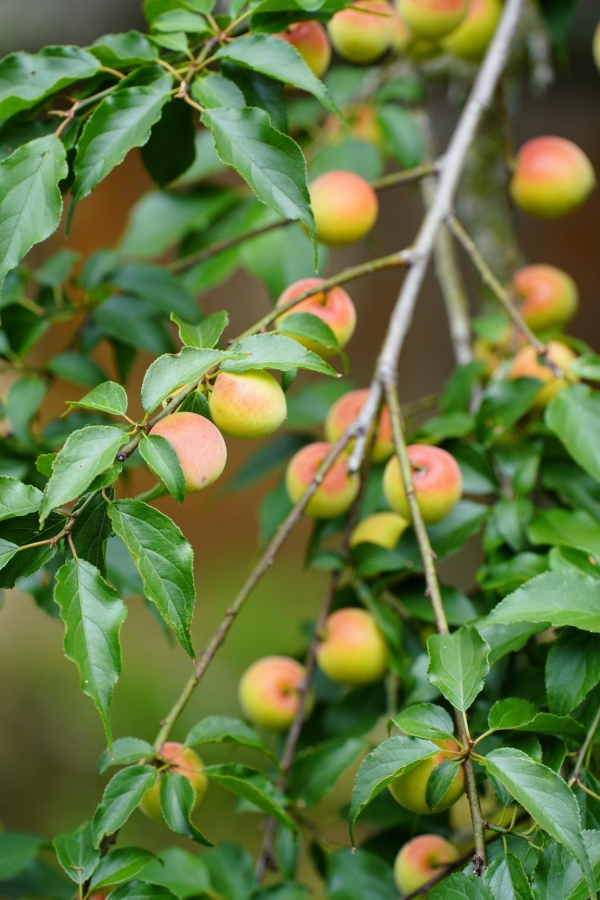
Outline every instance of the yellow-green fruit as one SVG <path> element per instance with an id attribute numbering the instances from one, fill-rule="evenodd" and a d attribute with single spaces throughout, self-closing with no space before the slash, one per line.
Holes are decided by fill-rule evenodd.
<path id="1" fill-rule="evenodd" d="M 329 246 L 342 246 L 358 241 L 371 231 L 377 219 L 378 213 L 378 198 L 373 188 L 366 180 L 356 173 L 344 170 L 333 170 L 317 177 L 309 186 L 311 202 L 319 241 Z"/>
<path id="2" fill-rule="evenodd" d="M 517 154 L 514 173 L 510 187 L 511 198 L 519 208 L 532 215 L 550 219 L 564 216 L 582 204 L 594 188 L 596 183 L 595 175 L 591 162 L 582 150 L 573 142 L 559 137 L 551 136 L 535 138 L 526 143 Z"/>
<path id="3" fill-rule="evenodd" d="M 239 700 L 245 715 L 252 723 L 274 731 L 280 731 L 289 728 L 294 720 L 298 708 L 299 698 L 299 690 L 305 677 L 305 668 L 295 660 L 284 656 L 270 656 L 258 660 L 249 667 L 241 678 L 239 686 Z M 305 716 L 309 713 L 312 702 L 309 698 L 305 711 Z"/>
<path id="4" fill-rule="evenodd" d="M 435 41 L 421 40 L 417 39 L 411 31 L 406 26 L 396 8 L 394 19 L 394 34 L 392 47 L 394 51 L 412 61 L 416 62 L 428 59 L 440 53 L 440 45 Z M 400 6 L 399 5 L 399 0 L 396 0 L 396 7 Z"/>
<path id="5" fill-rule="evenodd" d="M 239 374 L 224 372 L 218 374 L 209 401 L 210 411 L 215 425 L 226 434 L 233 437 L 254 439 L 270 435 L 283 423 L 287 414 L 285 395 L 278 381 L 270 374 L 263 370 L 246 372 Z"/>
<path id="6" fill-rule="evenodd" d="M 372 615 L 364 610 L 356 608 L 339 609 L 329 616 L 325 624 L 323 637 L 318 646 L 317 653 L 317 661 L 321 669 L 331 680 L 345 685 L 356 686 L 367 684 L 380 680 L 387 670 L 388 652 L 386 643 Z"/>
<path id="7" fill-rule="evenodd" d="M 166 742 L 163 746 L 159 756 L 169 763 L 169 770 L 187 778 L 193 787 L 195 796 L 194 808 L 201 802 L 206 792 L 208 781 L 202 770 L 203 766 L 202 760 L 194 750 L 176 742 Z M 160 783 L 163 775 L 161 773 L 154 785 L 147 791 L 140 804 L 140 808 L 148 817 L 158 821 L 163 820 L 160 802 Z"/>
<path id="8" fill-rule="evenodd" d="M 571 320 L 578 307 L 578 289 L 572 278 L 565 272 L 553 266 L 537 264 L 524 267 L 515 273 L 513 280 L 514 291 L 521 302 L 521 313 L 529 327 L 535 331 L 561 327 Z"/>
<path id="9" fill-rule="evenodd" d="M 464 18 L 469 6 L 469 0 L 399 0 L 398 10 L 402 20 L 415 37 L 428 40 L 436 40 L 448 34 L 456 28 Z"/>
<path id="10" fill-rule="evenodd" d="M 416 498 L 425 524 L 433 524 L 442 520 L 449 514 L 459 501 L 462 493 L 462 477 L 460 469 L 454 458 L 446 451 L 435 446 L 414 444 L 407 448 L 412 470 L 413 482 Z M 384 472 L 383 487 L 385 496 L 390 506 L 406 519 L 412 519 L 400 468 L 398 457 L 394 456 L 388 463 Z"/>
<path id="11" fill-rule="evenodd" d="M 308 503 L 306 510 L 307 515 L 320 519 L 335 518 L 348 510 L 356 498 L 359 488 L 359 477 L 348 473 L 346 457 L 340 456 L 332 465 Z M 299 501 L 314 480 L 319 469 L 332 449 L 331 445 L 325 442 L 316 442 L 303 448 L 294 455 L 290 461 L 286 473 L 286 487 L 290 500 L 295 504 Z"/>
<path id="12" fill-rule="evenodd" d="M 390 48 L 393 38 L 393 26 L 392 9 L 387 0 L 363 0 L 336 13 L 327 25 L 331 43 L 339 55 L 348 62 L 363 64 L 373 62 Z"/>
<path id="13" fill-rule="evenodd" d="M 349 546 L 353 547 L 361 543 L 372 543 L 390 550 L 394 549 L 409 523 L 405 518 L 394 512 L 381 512 L 368 516 L 357 524 L 350 537 Z"/>
<path id="14" fill-rule="evenodd" d="M 324 425 L 325 437 L 331 443 L 335 443 L 347 428 L 357 420 L 370 394 L 368 389 L 360 389 L 345 393 L 334 402 L 328 412 Z M 384 462 L 393 454 L 394 448 L 391 420 L 388 408 L 384 405 L 377 425 L 375 440 L 372 445 L 372 460 L 376 463 Z"/>
<path id="15" fill-rule="evenodd" d="M 440 747 L 442 752 L 420 763 L 414 768 L 396 778 L 389 786 L 390 791 L 395 800 L 406 809 L 419 814 L 430 814 L 440 812 L 447 809 L 454 804 L 464 791 L 464 773 L 462 767 L 459 767 L 456 775 L 442 800 L 434 809 L 430 809 L 426 801 L 426 789 L 429 778 L 434 769 L 447 760 L 455 759 L 459 748 L 452 739 L 432 742 Z"/>
<path id="16" fill-rule="evenodd" d="M 500 0 L 471 0 L 467 14 L 458 27 L 442 40 L 442 47 L 456 57 L 472 62 L 478 62 L 482 59 L 493 36 L 502 13 L 502 5 Z"/>
<path id="17" fill-rule="evenodd" d="M 152 429 L 152 434 L 162 436 L 170 442 L 178 455 L 185 479 L 187 492 L 197 492 L 212 484 L 221 474 L 226 463 L 227 453 L 225 442 L 217 427 L 205 417 L 189 412 L 178 412 L 161 419 Z"/>
<path id="18" fill-rule="evenodd" d="M 555 376 L 550 368 L 539 361 L 536 350 L 528 344 L 516 354 L 509 373 L 512 380 L 525 377 L 537 379 L 545 384 L 536 396 L 535 405 L 539 410 L 543 408 L 561 391 L 568 386 L 568 381 L 564 378 Z M 565 372 L 576 358 L 576 354 L 566 345 L 556 341 L 551 341 L 548 345 L 549 359 Z"/>
<path id="19" fill-rule="evenodd" d="M 396 858 L 394 866 L 394 877 L 398 888 L 402 895 L 416 891 L 433 878 L 443 868 L 458 859 L 458 851 L 452 844 L 437 834 L 424 834 L 416 837 L 404 844 Z"/>

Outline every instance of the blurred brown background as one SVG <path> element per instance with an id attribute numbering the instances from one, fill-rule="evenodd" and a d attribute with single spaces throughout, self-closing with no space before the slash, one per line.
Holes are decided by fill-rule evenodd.
<path id="1" fill-rule="evenodd" d="M 7 828 L 50 835 L 70 829 L 91 814 L 102 792 L 95 774 L 96 761 L 105 745 L 99 719 L 91 701 L 80 694 L 76 668 L 62 657 L 60 623 L 45 616 L 29 599 L 10 592 L 0 615 L 0 822 Z M 184 737 L 188 726 L 209 712 L 237 714 L 236 685 L 241 671 L 257 656 L 275 652 L 294 652 L 301 644 L 300 623 L 317 610 L 325 578 L 302 570 L 302 549 L 308 528 L 300 528 L 247 606 L 184 717 L 175 737 Z M 188 498 L 182 509 L 165 500 L 160 507 L 172 514 L 195 546 L 198 594 L 194 632 L 197 647 L 203 646 L 256 556 L 256 505 L 263 488 L 229 495 L 225 478 L 213 490 Z M 169 647 L 154 621 L 136 600 L 123 630 L 123 674 L 114 696 L 113 719 L 115 736 L 134 735 L 151 739 L 188 673 L 190 664 L 179 649 Z M 537 134 L 558 133 L 581 144 L 600 173 L 600 74 L 593 68 L 590 39 L 599 14 L 597 0 L 582 1 L 571 43 L 570 62 L 542 98 L 523 97 L 516 125 L 516 145 Z M 0 53 L 37 48 L 47 43 L 88 43 L 104 33 L 143 27 L 139 0 L 2 0 L 0 7 Z M 581 210 L 559 223 L 519 219 L 521 249 L 527 261 L 557 264 L 573 275 L 580 287 L 582 303 L 572 331 L 600 349 L 600 319 L 598 315 L 598 236 L 600 232 L 600 194 L 599 190 Z M 429 278 L 399 367 L 402 400 L 437 391 L 453 365 L 444 310 L 437 284 Z M 99 247 L 113 245 L 123 230 L 131 203 L 152 186 L 135 152 L 79 208 L 68 244 L 86 254 Z M 399 275 L 391 271 L 350 286 L 358 311 L 358 329 L 349 347 L 353 380 L 358 387 L 367 383 L 399 284 Z M 382 213 L 370 243 L 331 254 L 330 270 L 409 245 L 418 225 L 421 209 L 418 189 L 389 191 L 382 196 Z M 268 309 L 267 292 L 248 276 L 239 275 L 203 300 L 205 310 L 229 309 L 235 334 Z M 212 788 L 197 822 L 216 841 L 231 832 L 231 796 Z M 166 833 L 136 814 L 126 828 L 129 841 L 160 848 Z M 441 88 L 434 90 L 434 115 L 437 131 L 444 137 L 455 114 Z M 254 849 L 260 839 L 254 816 L 233 818 L 234 832 Z M 229 439 L 228 476 L 236 472 L 251 447 Z M 333 820 L 337 808 L 347 799 L 348 783 L 323 805 L 323 817 Z M 472 576 L 464 559 L 453 566 L 453 574 L 467 587 Z M 65 399 L 75 399 L 77 392 L 66 388 L 64 396 L 53 397 L 50 415 L 60 414 Z M 224 761 L 230 751 L 210 748 L 202 755 L 209 761 Z M 139 363 L 132 385 L 138 384 L 149 357 Z M 42 352 L 57 352 L 56 332 Z M 478 285 L 468 274 L 474 303 L 478 296 Z M 339 827 L 340 840 L 346 840 L 344 826 Z"/>

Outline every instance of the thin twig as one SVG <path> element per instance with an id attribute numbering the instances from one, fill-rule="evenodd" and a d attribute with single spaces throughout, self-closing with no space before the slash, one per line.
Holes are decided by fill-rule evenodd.
<path id="1" fill-rule="evenodd" d="M 597 711 L 597 712 L 587 734 L 584 742 L 579 752 L 574 770 L 572 775 L 568 782 L 570 787 L 574 782 L 579 780 L 579 775 L 586 757 L 587 753 L 593 742 L 599 727 L 600 727 L 600 704 Z"/>
<path id="2" fill-rule="evenodd" d="M 407 170 L 402 170 L 385 175 L 372 181 L 371 184 L 375 191 L 380 192 L 400 185 L 414 182 L 426 177 L 435 175 L 440 169 L 444 160 L 434 160 Z"/>

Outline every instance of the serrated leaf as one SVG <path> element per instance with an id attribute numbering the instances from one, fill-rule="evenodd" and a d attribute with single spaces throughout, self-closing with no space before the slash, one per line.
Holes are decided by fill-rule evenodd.
<path id="1" fill-rule="evenodd" d="M 231 355 L 226 352 L 210 349 L 199 349 L 195 347 L 187 346 L 176 354 L 165 354 L 154 361 L 146 371 L 142 385 L 141 396 L 143 407 L 147 413 L 155 408 L 175 391 L 187 384 L 198 381 L 209 369 Z"/>
<path id="2" fill-rule="evenodd" d="M 571 457 L 597 481 L 600 481 L 600 394 L 582 385 L 573 385 L 562 391 L 553 399 L 546 410 L 545 419 L 547 425 L 558 437 Z"/>
<path id="3" fill-rule="evenodd" d="M 480 627 L 521 622 L 549 623 L 556 626 L 567 625 L 593 632 L 600 632 L 600 583 L 595 579 L 576 573 L 549 572 L 531 580 L 501 601 L 482 623 Z"/>
<path id="4" fill-rule="evenodd" d="M 0 476 L 0 520 L 21 516 L 36 512 L 39 508 L 42 498 L 42 492 L 32 485 L 27 485 L 18 479 L 7 476 Z"/>
<path id="5" fill-rule="evenodd" d="M 193 99 L 207 109 L 218 107 L 237 108 L 242 108 L 246 106 L 246 101 L 242 92 L 234 82 L 224 76 L 212 73 L 204 77 L 198 78 L 193 82 L 191 92 Z"/>
<path id="6" fill-rule="evenodd" d="M 98 765 L 98 774 L 101 775 L 111 766 L 116 765 L 127 765 L 138 762 L 141 758 L 153 756 L 153 749 L 151 744 L 142 739 L 125 737 L 116 739 L 113 743 L 112 748 L 106 748 L 101 755 Z"/>
<path id="7" fill-rule="evenodd" d="M 0 538 L 0 569 L 4 568 L 16 554 L 20 550 L 18 545 Z"/>
<path id="8" fill-rule="evenodd" d="M 566 629 L 551 646 L 546 662 L 546 688 L 550 710 L 557 715 L 565 715 L 577 707 L 587 695 L 600 681 L 600 636 L 570 629 Z"/>
<path id="9" fill-rule="evenodd" d="M 93 888 L 98 889 L 119 884 L 132 879 L 138 874 L 155 858 L 154 854 L 147 850 L 135 847 L 115 848 L 102 857 L 100 864 L 94 873 L 90 884 Z"/>
<path id="10" fill-rule="evenodd" d="M 145 597 L 155 604 L 165 622 L 174 630 L 182 646 L 192 659 L 195 655 L 190 632 L 195 602 L 195 590 L 193 572 L 193 550 L 180 530 L 170 518 L 142 501 L 126 499 L 116 501 L 110 505 L 109 513 L 115 532 L 125 542 L 142 579 Z"/>
<path id="11" fill-rule="evenodd" d="M 155 860 L 148 865 L 142 874 L 143 880 L 154 885 L 163 885 L 173 891 L 180 900 L 187 900 L 200 894 L 214 890 L 209 879 L 209 874 L 204 855 L 201 857 L 179 847 L 171 847 L 159 852 Z"/>
<path id="12" fill-rule="evenodd" d="M 61 618 L 65 626 L 64 648 L 65 656 L 77 665 L 81 678 L 81 690 L 93 700 L 101 716 L 109 745 L 112 741 L 109 713 L 113 692 L 121 670 L 121 653 L 119 632 L 127 614 L 127 608 L 116 591 L 104 581 L 97 569 L 83 559 L 75 558 L 64 564 L 56 574 L 55 600 L 59 607 Z"/>
<path id="13" fill-rule="evenodd" d="M 389 724 L 393 724 L 406 734 L 417 737 L 434 741 L 447 739 L 453 737 L 454 727 L 452 719 L 445 709 L 432 703 L 422 703 L 409 706 L 391 719 Z"/>
<path id="14" fill-rule="evenodd" d="M 118 66 L 143 65 L 154 60 L 158 55 L 156 49 L 147 38 L 138 31 L 131 30 L 125 33 L 108 34 L 96 39 L 92 45 L 88 48 L 90 53 L 104 65 L 112 67 Z"/>
<path id="15" fill-rule="evenodd" d="M 275 753 L 266 747 L 262 740 L 251 727 L 241 720 L 226 716 L 214 715 L 203 719 L 192 728 L 185 739 L 184 745 L 192 747 L 210 743 L 231 743 L 250 748 L 263 753 L 277 763 L 277 757 Z"/>
<path id="16" fill-rule="evenodd" d="M 364 741 L 358 738 L 349 738 L 329 742 L 297 752 L 290 772 L 289 789 L 290 796 L 308 808 L 314 806 L 331 790 L 338 779 L 354 762 L 365 747 Z"/>
<path id="17" fill-rule="evenodd" d="M 6 831 L 0 833 L 0 881 L 5 881 L 14 877 L 24 870 L 35 858 L 45 842 L 42 838 L 24 833 Z"/>
<path id="18" fill-rule="evenodd" d="M 179 900 L 176 894 L 167 887 L 162 885 L 152 884 L 139 880 L 134 880 L 119 887 L 111 893 L 111 900 Z"/>
<path id="19" fill-rule="evenodd" d="M 173 771 L 168 771 L 161 776 L 160 783 L 160 804 L 163 817 L 168 827 L 174 832 L 206 846 L 213 845 L 191 821 L 191 814 L 194 807 L 196 795 L 189 779 Z"/>
<path id="20" fill-rule="evenodd" d="M 154 474 L 162 481 L 176 501 L 180 504 L 185 499 L 186 493 L 185 478 L 178 454 L 170 441 L 159 435 L 149 434 L 143 438 L 139 445 L 140 454 Z"/>
<path id="21" fill-rule="evenodd" d="M 549 846 L 545 847 L 540 855 L 532 876 L 532 884 L 536 898 L 543 898 L 543 900 L 588 900 L 589 894 L 581 868 L 564 847 L 552 842 Z M 597 887 L 600 883 L 600 834 L 596 831 L 584 831 L 583 835 L 592 867 L 594 871 Z"/>
<path id="22" fill-rule="evenodd" d="M 255 369 L 276 369 L 282 371 L 288 371 L 292 369 L 307 369 L 331 376 L 337 375 L 334 369 L 330 366 L 318 355 L 305 349 L 301 344 L 291 338 L 278 334 L 271 333 L 254 335 L 240 341 L 232 347 L 232 352 L 239 354 L 244 354 L 243 358 L 224 361 L 221 367 L 221 371 L 240 372 Z"/>
<path id="23" fill-rule="evenodd" d="M 426 791 L 426 803 L 430 810 L 434 810 L 442 801 L 460 770 L 461 762 L 454 760 L 446 760 L 433 769 L 427 782 Z"/>
<path id="24" fill-rule="evenodd" d="M 600 523 L 586 511 L 582 510 L 572 511 L 554 508 L 538 512 L 528 528 L 528 537 L 533 545 L 567 546 L 600 557 Z"/>
<path id="25" fill-rule="evenodd" d="M 277 820 L 292 831 L 296 831 L 296 826 L 285 810 L 286 797 L 273 786 L 272 782 L 256 769 L 244 765 L 234 764 L 218 764 L 206 767 L 202 770 L 208 778 L 233 793 L 249 802 Z"/>
<path id="26" fill-rule="evenodd" d="M 67 401 L 69 408 L 80 408 L 96 410 L 111 414 L 124 416 L 127 411 L 128 401 L 126 391 L 121 385 L 111 381 L 100 384 L 78 401 Z"/>
<path id="27" fill-rule="evenodd" d="M 489 670 L 488 658 L 490 647 L 474 626 L 464 626 L 450 634 L 435 634 L 430 636 L 427 644 L 430 658 L 428 673 L 428 680 L 437 687 L 452 705 L 464 712 L 469 708 L 483 687 L 485 678 Z"/>
<path id="28" fill-rule="evenodd" d="M 210 315 L 199 324 L 192 324 L 181 319 L 172 313 L 170 319 L 178 326 L 180 339 L 184 345 L 199 348 L 211 349 L 215 347 L 229 322 L 229 314 L 223 310 Z"/>
<path id="29" fill-rule="evenodd" d="M 518 857 L 511 853 L 507 853 L 504 857 L 500 856 L 491 863 L 484 876 L 484 880 L 490 888 L 495 900 L 535 900 L 522 863 Z"/>
<path id="30" fill-rule="evenodd" d="M 53 844 L 58 861 L 70 879 L 79 885 L 83 885 L 92 875 L 96 869 L 100 860 L 100 852 L 95 847 L 92 841 L 91 822 L 87 822 L 70 832 L 58 835 L 54 840 Z"/>
<path id="31" fill-rule="evenodd" d="M 495 702 L 490 710 L 488 718 L 488 724 L 490 729 L 499 730 L 511 730 L 527 724 L 533 721 L 538 712 L 536 705 L 530 701 L 519 698 L 505 698 Z"/>
<path id="32" fill-rule="evenodd" d="M 429 895 L 429 900 L 495 900 L 495 899 L 488 886 L 480 877 L 476 878 L 465 874 L 454 874 L 446 878 L 435 887 Z"/>
<path id="33" fill-rule="evenodd" d="M 21 146 L 12 154 L 0 162 L 0 289 L 8 272 L 18 265 L 26 254 L 35 244 L 48 238 L 58 227 L 62 212 L 62 197 L 57 185 L 67 174 L 66 151 L 63 142 L 53 134 L 29 142 Z"/>
<path id="34" fill-rule="evenodd" d="M 154 766 L 146 765 L 135 765 L 122 770 L 116 774 L 106 786 L 102 800 L 95 813 L 92 825 L 94 844 L 98 847 L 106 835 L 112 834 L 122 826 L 137 807 L 146 793 L 154 784 L 158 776 L 158 771 Z"/>

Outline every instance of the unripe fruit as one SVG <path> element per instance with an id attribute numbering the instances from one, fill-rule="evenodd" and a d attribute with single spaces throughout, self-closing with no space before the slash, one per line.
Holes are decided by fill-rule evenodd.
<path id="1" fill-rule="evenodd" d="M 458 859 L 458 852 L 452 844 L 437 834 L 426 834 L 417 836 L 405 844 L 397 855 L 394 866 L 394 877 L 397 886 L 402 895 L 418 890 L 435 876 L 439 869 L 448 865 Z"/>
<path id="2" fill-rule="evenodd" d="M 334 518 L 346 512 L 355 500 L 359 487 L 359 475 L 348 475 L 347 459 L 341 455 L 334 463 L 309 501 L 306 510 L 306 514 L 315 518 L 324 519 Z M 289 462 L 286 474 L 286 489 L 293 504 L 298 502 L 314 479 L 318 470 L 332 449 L 331 445 L 325 442 L 317 442 L 306 446 L 296 453 Z"/>
<path id="3" fill-rule="evenodd" d="M 328 69 L 331 58 L 331 49 L 326 30 L 322 24 L 315 20 L 292 23 L 286 31 L 274 35 L 292 44 L 301 55 L 308 66 L 317 77 L 321 78 Z"/>
<path id="4" fill-rule="evenodd" d="M 206 792 L 208 781 L 202 770 L 204 765 L 197 753 L 192 749 L 176 742 L 166 742 L 160 752 L 160 757 L 169 763 L 169 770 L 185 777 L 190 781 L 195 793 L 194 807 L 200 803 Z M 155 783 L 145 794 L 140 804 L 140 808 L 148 817 L 161 822 L 163 818 L 160 803 L 160 782 L 162 778 L 162 773 Z"/>
<path id="5" fill-rule="evenodd" d="M 445 761 L 456 758 L 450 751 L 456 753 L 459 749 L 456 743 L 452 740 L 432 741 L 441 748 L 442 752 L 425 760 L 412 769 L 396 778 L 389 786 L 390 791 L 395 800 L 406 809 L 419 814 L 430 814 L 440 812 L 447 809 L 454 804 L 464 791 L 464 773 L 461 765 L 442 800 L 434 809 L 430 809 L 426 802 L 426 789 L 429 778 L 434 769 Z"/>
<path id="6" fill-rule="evenodd" d="M 355 422 L 366 402 L 369 394 L 369 389 L 360 389 L 343 394 L 331 407 L 326 418 L 324 429 L 326 438 L 329 442 L 333 443 L 338 440 L 348 426 Z M 388 409 L 383 407 L 377 428 L 377 434 L 373 445 L 372 458 L 375 463 L 383 462 L 391 456 L 394 450 L 391 421 Z"/>
<path id="7" fill-rule="evenodd" d="M 321 669 L 331 680 L 345 685 L 356 686 L 368 684 L 380 680 L 387 670 L 388 652 L 386 643 L 372 615 L 363 609 L 348 608 L 338 610 L 329 616 L 324 626 L 324 635 L 317 648 L 317 661 Z"/>
<path id="8" fill-rule="evenodd" d="M 217 480 L 225 467 L 227 452 L 223 437 L 215 425 L 205 417 L 189 412 L 177 412 L 162 419 L 153 427 L 151 433 L 166 438 L 173 446 L 179 458 L 184 475 L 187 492 L 197 492 L 207 487 Z"/>
<path id="9" fill-rule="evenodd" d="M 568 274 L 554 266 L 546 265 L 533 265 L 522 268 L 516 273 L 513 280 L 514 292 L 521 301 L 520 311 L 527 324 L 534 331 L 563 327 L 573 316 L 578 306 L 578 292 L 576 284 Z"/>
<path id="10" fill-rule="evenodd" d="M 595 186 L 595 174 L 589 159 L 577 145 L 570 141 L 559 137 L 541 137 L 528 141 L 517 154 L 515 170 L 510 187 L 511 198 L 519 208 L 532 215 L 544 218 L 558 218 L 572 211 L 583 203 Z"/>
<path id="11" fill-rule="evenodd" d="M 284 656 L 269 656 L 256 661 L 244 672 L 239 685 L 239 700 L 245 715 L 252 723 L 274 731 L 286 730 L 293 722 L 298 708 L 299 698 L 299 691 L 305 676 L 305 668 L 295 660 Z M 309 714 L 311 702 L 306 705 L 305 715 Z"/>
<path id="12" fill-rule="evenodd" d="M 469 6 L 469 0 L 399 0 L 398 11 L 404 23 L 412 34 L 416 37 L 428 40 L 436 40 L 448 34 L 456 28 L 464 18 Z"/>
<path id="13" fill-rule="evenodd" d="M 384 147 L 384 137 L 380 126 L 378 122 L 376 112 L 373 106 L 368 104 L 361 104 L 354 112 L 351 119 L 350 133 L 353 137 L 371 144 L 380 148 Z"/>
<path id="14" fill-rule="evenodd" d="M 365 542 L 372 543 L 390 550 L 395 548 L 401 536 L 410 523 L 405 518 L 393 512 L 379 512 L 366 517 L 355 527 L 350 537 L 349 546 L 353 547 Z"/>
<path id="15" fill-rule="evenodd" d="M 534 347 L 527 345 L 517 353 L 512 363 L 509 375 L 512 380 L 525 377 L 537 379 L 545 384 L 536 396 L 535 405 L 538 409 L 544 408 L 561 390 L 568 386 L 568 381 L 564 378 L 556 377 L 550 368 L 539 361 L 537 353 Z M 549 357 L 564 373 L 576 358 L 576 354 L 568 346 L 556 341 L 551 341 L 548 345 Z"/>
<path id="16" fill-rule="evenodd" d="M 272 375 L 262 370 L 237 374 L 224 372 L 218 373 L 209 401 L 209 407 L 215 425 L 226 434 L 240 438 L 260 438 L 272 434 L 285 420 L 287 413 L 285 395 L 278 381 Z"/>
<path id="17" fill-rule="evenodd" d="M 442 520 L 451 512 L 460 499 L 462 491 L 462 478 L 461 471 L 456 461 L 447 451 L 434 446 L 414 444 L 407 448 L 412 470 L 414 489 L 419 508 L 426 525 L 433 524 Z M 385 497 L 392 508 L 405 518 L 410 520 L 410 510 L 402 478 L 398 457 L 394 456 L 388 463 L 384 473 L 383 486 Z"/>
<path id="18" fill-rule="evenodd" d="M 352 172 L 343 170 L 334 170 L 317 177 L 310 186 L 311 203 L 319 241 L 329 246 L 340 246 L 353 243 L 364 237 L 373 227 L 378 215 L 378 202 L 376 193 L 369 183 L 362 177 Z"/>
<path id="19" fill-rule="evenodd" d="M 455 56 L 470 62 L 478 62 L 482 59 L 493 36 L 502 13 L 502 5 L 500 0 L 470 0 L 468 11 L 465 17 L 456 29 L 451 32 L 442 42 L 443 48 Z"/>
<path id="20" fill-rule="evenodd" d="M 353 335 L 356 325 L 356 311 L 350 296 L 340 286 L 327 291 L 320 292 L 298 303 L 280 316 L 276 321 L 277 327 L 289 315 L 300 312 L 309 313 L 316 316 L 328 325 L 333 332 L 341 349 L 345 347 Z M 286 289 L 277 301 L 277 306 L 283 306 L 304 292 L 318 286 L 323 283 L 323 279 L 317 278 L 306 278 L 295 282 Z M 321 344 L 305 339 L 295 338 L 306 348 L 326 358 L 333 355 L 334 351 L 327 351 Z"/>
<path id="21" fill-rule="evenodd" d="M 407 27 L 397 10 L 395 10 L 394 21 L 394 34 L 392 46 L 395 52 L 413 61 L 418 61 L 428 59 L 440 53 L 440 47 L 438 43 L 434 41 L 422 40 L 417 39 L 414 35 Z M 399 6 L 399 0 L 396 0 L 396 6 Z"/>
<path id="22" fill-rule="evenodd" d="M 363 64 L 370 63 L 377 59 L 391 47 L 393 36 L 393 27 L 392 10 L 387 0 L 362 0 L 354 5 L 336 13 L 330 21 L 327 27 L 332 44 L 339 55 L 348 62 Z"/>

